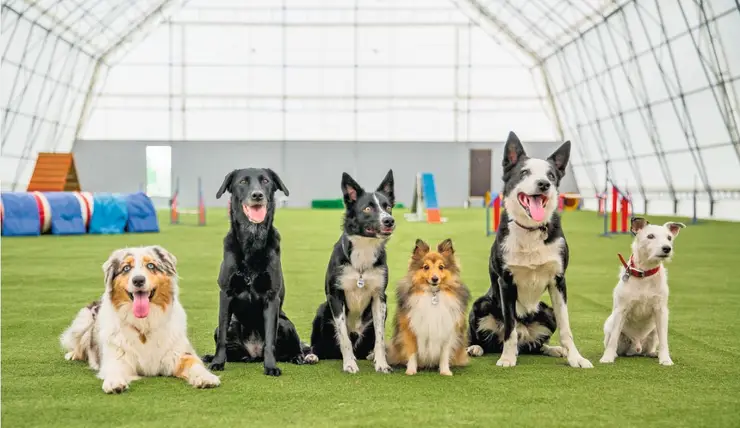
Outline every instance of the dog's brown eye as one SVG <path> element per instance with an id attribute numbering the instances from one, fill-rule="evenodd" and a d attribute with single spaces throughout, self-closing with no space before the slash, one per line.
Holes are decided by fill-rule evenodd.
<path id="1" fill-rule="evenodd" d="M 439 268 L 439 270 L 444 270 L 445 268 L 445 266 L 444 265 L 440 265 Z"/>
<path id="2" fill-rule="evenodd" d="M 369 205 L 362 210 L 366 213 L 368 213 L 372 211 L 372 209 Z"/>
<path id="3" fill-rule="evenodd" d="M 239 182 L 240 185 L 242 185 L 246 184 L 246 179 L 241 179 Z"/>
<path id="4" fill-rule="evenodd" d="M 668 238 L 669 242 L 670 241 L 672 240 L 672 236 L 669 235 Z"/>
<path id="5" fill-rule="evenodd" d="M 429 265 L 424 265 L 423 268 L 424 270 L 428 270 L 430 269 Z"/>
<path id="6" fill-rule="evenodd" d="M 648 235 L 647 236 L 648 239 L 653 239 L 655 238 L 654 234 L 650 234 Z"/>

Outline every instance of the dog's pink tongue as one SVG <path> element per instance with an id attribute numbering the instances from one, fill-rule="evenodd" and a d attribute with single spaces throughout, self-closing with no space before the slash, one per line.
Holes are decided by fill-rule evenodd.
<path id="1" fill-rule="evenodd" d="M 133 309 L 134 315 L 138 318 L 144 318 L 148 316 L 149 310 L 149 299 L 147 293 L 138 293 L 134 293 Z"/>
<path id="2" fill-rule="evenodd" d="M 545 213 L 544 208 L 542 202 L 542 197 L 538 196 L 529 196 L 529 211 L 531 216 L 534 221 L 539 222 L 543 221 L 545 217 Z"/>
<path id="3" fill-rule="evenodd" d="M 249 216 L 253 221 L 260 222 L 264 221 L 264 219 L 266 215 L 266 207 L 263 205 L 258 205 L 260 206 L 255 206 L 249 207 Z"/>

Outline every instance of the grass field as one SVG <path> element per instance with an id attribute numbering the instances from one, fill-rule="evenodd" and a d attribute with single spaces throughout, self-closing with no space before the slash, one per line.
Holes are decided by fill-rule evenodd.
<path id="1" fill-rule="evenodd" d="M 598 238 L 601 222 L 593 212 L 565 213 L 564 225 L 572 251 L 568 276 L 570 317 L 577 347 L 595 366 L 592 370 L 574 369 L 558 358 L 522 356 L 514 369 L 495 367 L 496 356 L 480 357 L 448 379 L 430 371 L 408 378 L 401 370 L 389 375 L 376 374 L 369 361 L 361 361 L 359 375 L 341 373 L 341 361 L 323 361 L 315 366 L 280 365 L 284 374 L 278 378 L 264 377 L 261 364 L 227 364 L 220 388 L 199 391 L 174 378 L 149 378 L 134 382 L 124 395 L 110 396 L 102 392 L 101 383 L 83 363 L 65 361 L 57 339 L 81 306 L 98 297 L 103 289 L 101 265 L 114 248 L 159 243 L 178 256 L 182 300 L 187 312 L 191 339 L 200 354 L 213 351 L 212 333 L 217 321 L 217 277 L 227 223 L 223 210 L 210 212 L 208 227 L 162 226 L 161 234 L 137 235 L 21 238 L 2 239 L 2 425 L 7 427 L 146 426 L 281 426 L 493 426 L 500 424 L 519 427 L 582 426 L 740 427 L 740 344 L 738 337 L 740 290 L 735 264 L 740 262 L 740 224 L 711 222 L 685 228 L 677 239 L 675 260 L 670 267 L 671 309 L 669 336 L 674 367 L 661 367 L 654 358 L 620 358 L 614 366 L 598 364 L 602 349 L 602 324 L 608 315 L 618 267 L 617 252 L 629 253 L 629 237 Z M 283 265 L 287 288 L 284 308 L 307 342 L 314 310 L 324 298 L 323 281 L 330 250 L 340 232 L 340 211 L 283 210 L 278 213 L 277 224 L 283 237 Z M 403 274 L 416 237 L 435 243 L 451 236 L 461 261 L 463 278 L 476 298 L 488 289 L 487 260 L 492 239 L 485 236 L 483 210 L 443 210 L 450 222 L 440 225 L 400 222 L 389 246 L 389 319 L 395 309 L 395 283 Z"/>

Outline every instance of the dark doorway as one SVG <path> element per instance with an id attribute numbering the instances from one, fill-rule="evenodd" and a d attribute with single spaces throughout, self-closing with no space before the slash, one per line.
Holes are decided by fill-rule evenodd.
<path id="1" fill-rule="evenodd" d="M 491 163 L 492 153 L 490 149 L 472 149 L 470 152 L 470 174 L 469 181 L 470 197 L 484 197 L 486 192 L 491 190 Z"/>

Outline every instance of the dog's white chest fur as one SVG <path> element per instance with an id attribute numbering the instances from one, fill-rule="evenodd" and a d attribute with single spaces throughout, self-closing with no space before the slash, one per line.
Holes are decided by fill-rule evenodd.
<path id="1" fill-rule="evenodd" d="M 453 298 L 441 292 L 437 294 L 438 302 L 435 306 L 432 301 L 432 293 L 428 292 L 420 295 L 413 295 L 409 300 L 409 312 L 410 326 L 417 339 L 417 358 L 419 366 L 438 366 L 443 347 L 455 339 L 456 334 L 455 327 L 462 314 L 459 302 Z"/>
<path id="2" fill-rule="evenodd" d="M 624 315 L 624 324 L 622 333 L 635 340 L 641 340 L 655 328 L 655 313 L 661 308 L 667 306 L 668 294 L 667 275 L 664 267 L 654 275 L 644 278 L 631 277 L 626 281 L 620 280 L 615 288 L 613 297 L 614 301 L 614 309 L 621 310 Z M 623 268 L 619 275 L 623 275 Z"/>
<path id="3" fill-rule="evenodd" d="M 344 266 L 339 276 L 339 286 L 344 292 L 346 304 L 348 309 L 347 325 L 349 332 L 362 332 L 365 327 L 362 322 L 362 314 L 370 304 L 373 297 L 377 296 L 383 289 L 385 277 L 385 269 L 373 267 L 382 241 L 375 238 L 356 237 L 351 239 L 353 247 L 350 256 L 351 265 Z M 360 280 L 362 286 L 359 286 Z"/>
<path id="4" fill-rule="evenodd" d="M 549 284 L 553 281 L 555 276 L 562 273 L 562 250 L 564 242 L 562 237 L 549 244 L 545 244 L 541 232 L 534 232 L 525 230 L 513 224 L 510 229 L 510 233 L 502 244 L 503 259 L 507 267 L 512 273 L 517 289 L 518 296 L 517 303 L 517 315 L 523 315 L 536 311 L 542 295 Z"/>

